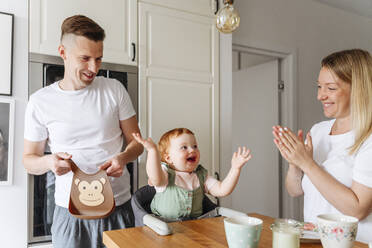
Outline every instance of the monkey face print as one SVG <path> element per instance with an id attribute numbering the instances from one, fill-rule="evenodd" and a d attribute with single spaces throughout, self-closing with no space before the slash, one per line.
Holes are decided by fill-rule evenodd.
<path id="1" fill-rule="evenodd" d="M 80 170 L 76 164 L 71 160 L 71 167 L 74 174 L 71 186 L 69 206 L 69 212 L 74 216 L 78 218 L 85 219 L 94 219 L 107 217 L 114 210 L 115 206 L 114 198 L 110 182 L 107 176 L 106 171 L 101 170 L 94 174 L 87 174 Z"/>
<path id="2" fill-rule="evenodd" d="M 80 202 L 85 205 L 90 206 L 97 206 L 103 203 L 104 201 L 104 195 L 102 194 L 103 188 L 104 183 L 105 185 L 106 179 L 102 177 L 98 180 L 95 180 L 90 183 L 86 181 L 82 181 L 78 178 L 75 179 L 75 184 L 78 185 L 78 189 L 80 193 L 79 198 Z"/>

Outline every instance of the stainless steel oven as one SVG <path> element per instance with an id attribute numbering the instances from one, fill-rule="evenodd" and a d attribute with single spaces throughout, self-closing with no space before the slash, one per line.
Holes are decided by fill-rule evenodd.
<path id="1" fill-rule="evenodd" d="M 28 180 L 28 243 L 30 244 L 51 241 L 51 236 L 50 229 L 52 224 L 54 207 L 54 184 L 55 178 L 53 172 L 49 172 L 45 174 L 37 176 L 29 175 Z M 58 57 L 29 53 L 29 95 L 41 88 L 49 85 L 63 78 L 64 72 L 64 68 L 62 59 Z M 128 91 L 137 114 L 138 114 L 138 67 L 117 64 L 103 63 L 97 75 L 116 79 L 122 83 Z M 131 193 L 138 189 L 138 163 L 135 161 L 127 165 L 131 180 Z M 47 147 L 45 153 L 49 153 L 49 148 Z"/>

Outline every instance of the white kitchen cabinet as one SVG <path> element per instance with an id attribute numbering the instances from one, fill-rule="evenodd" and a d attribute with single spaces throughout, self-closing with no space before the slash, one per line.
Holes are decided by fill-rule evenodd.
<path id="1" fill-rule="evenodd" d="M 104 43 L 104 52 L 103 61 L 120 64 L 137 65 L 137 15 L 137 0 L 108 0 L 104 1 L 98 0 L 37 0 L 30 0 L 30 52 L 34 53 L 58 56 L 58 46 L 60 42 L 61 28 L 61 24 L 65 18 L 73 15 L 80 14 L 85 15 L 97 22 L 106 31 L 106 37 Z"/>
<path id="2" fill-rule="evenodd" d="M 178 0 L 165 0 L 153 1 L 148 0 L 139 2 L 139 95 L 139 121 L 142 134 L 146 137 L 151 136 L 156 143 L 164 132 L 177 127 L 185 127 L 190 129 L 195 133 L 201 153 L 201 164 L 206 167 L 211 175 L 219 171 L 219 35 L 215 27 L 214 10 L 214 1 L 207 0 L 187 1 L 187 9 L 178 9 L 185 5 L 186 1 Z M 140 162 L 139 180 L 140 186 L 147 183 L 145 168 L 145 155 L 142 155 Z M 201 10 L 209 10 L 202 13 Z"/>

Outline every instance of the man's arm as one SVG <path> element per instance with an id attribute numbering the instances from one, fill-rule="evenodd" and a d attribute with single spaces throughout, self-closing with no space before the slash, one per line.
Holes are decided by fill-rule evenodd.
<path id="1" fill-rule="evenodd" d="M 136 116 L 134 116 L 130 118 L 129 119 L 120 121 L 120 125 L 127 143 L 126 149 L 122 152 L 122 154 L 125 158 L 127 162 L 133 161 L 133 160 L 137 159 L 138 156 L 141 155 L 144 150 L 144 147 L 139 143 L 135 140 L 132 134 L 135 133 L 140 133 Z"/>
<path id="2" fill-rule="evenodd" d="M 62 175 L 70 171 L 71 169 L 68 159 L 72 156 L 66 153 L 61 153 L 46 155 L 44 155 L 45 146 L 46 144 L 46 140 L 41 141 L 37 142 L 34 142 L 24 139 L 24 143 L 23 162 L 25 168 L 29 174 L 41 175 L 45 173 L 51 169 L 56 175 Z"/>
<path id="3" fill-rule="evenodd" d="M 108 176 L 119 177 L 122 175 L 124 167 L 127 163 L 136 159 L 142 153 L 144 149 L 142 145 L 136 141 L 132 135 L 132 133 L 140 133 L 136 117 L 134 116 L 128 119 L 120 121 L 120 126 L 126 141 L 127 145 L 125 150 L 106 162 L 100 166 L 100 169 L 106 170 Z"/>

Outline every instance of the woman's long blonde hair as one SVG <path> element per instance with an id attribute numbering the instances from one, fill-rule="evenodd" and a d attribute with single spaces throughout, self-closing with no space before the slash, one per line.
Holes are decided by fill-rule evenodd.
<path id="1" fill-rule="evenodd" d="M 329 55 L 322 60 L 321 65 L 335 73 L 338 78 L 347 83 L 351 84 L 351 122 L 355 135 L 355 142 L 350 148 L 349 154 L 353 154 L 357 152 L 364 142 L 372 133 L 372 58 L 369 52 L 359 49 L 339 51 Z"/>

